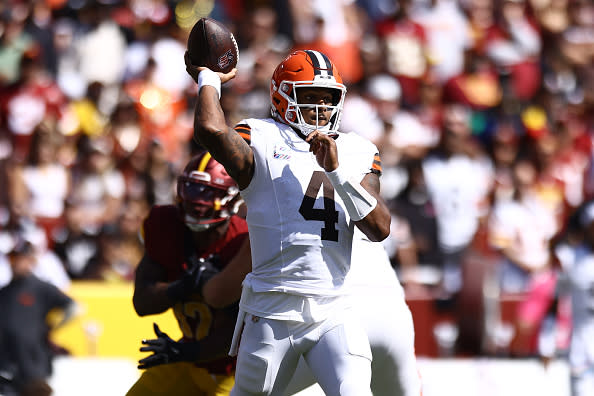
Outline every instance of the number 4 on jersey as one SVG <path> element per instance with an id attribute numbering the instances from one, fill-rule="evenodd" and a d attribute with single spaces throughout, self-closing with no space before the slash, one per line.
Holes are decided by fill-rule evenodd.
<path id="1" fill-rule="evenodd" d="M 324 221 L 324 226 L 321 230 L 321 240 L 338 241 L 338 231 L 335 226 L 338 222 L 338 212 L 335 208 L 334 189 L 330 181 L 322 171 L 315 171 L 311 178 L 301 204 L 299 211 L 305 220 Z M 320 188 L 323 188 L 323 195 L 324 209 L 313 208 Z"/>

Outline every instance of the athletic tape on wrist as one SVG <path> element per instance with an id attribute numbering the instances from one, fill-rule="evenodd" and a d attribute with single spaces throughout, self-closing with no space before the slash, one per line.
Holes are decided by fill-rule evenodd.
<path id="1" fill-rule="evenodd" d="M 353 221 L 359 221 L 366 217 L 377 205 L 377 200 L 357 182 L 347 177 L 343 173 L 340 167 L 331 172 L 325 172 L 334 187 L 335 190 L 342 199 L 345 204 L 347 212 Z"/>
<path id="2" fill-rule="evenodd" d="M 216 73 L 209 69 L 204 69 L 199 73 L 198 80 L 198 95 L 200 90 L 203 86 L 208 85 L 214 87 L 217 91 L 220 100 L 221 94 L 221 82 L 220 78 Z"/>

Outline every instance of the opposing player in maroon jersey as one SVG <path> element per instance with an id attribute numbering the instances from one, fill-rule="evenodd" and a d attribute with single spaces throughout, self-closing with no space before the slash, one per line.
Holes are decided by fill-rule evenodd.
<path id="1" fill-rule="evenodd" d="M 241 281 L 251 269 L 251 256 L 246 222 L 236 214 L 241 202 L 237 187 L 222 165 L 213 159 L 207 151 L 190 159 L 177 184 L 177 205 L 153 206 L 143 226 L 145 253 L 136 271 L 133 304 L 139 316 L 161 313 L 172 308 L 183 334 L 182 342 L 188 342 L 191 348 L 176 348 L 175 342 L 155 325 L 156 339 L 144 340 L 142 350 L 153 354 L 139 361 L 139 368 L 146 370 L 128 392 L 128 396 L 149 395 L 209 395 L 228 394 L 234 383 L 235 359 L 227 356 L 238 311 L 237 303 L 241 293 Z"/>

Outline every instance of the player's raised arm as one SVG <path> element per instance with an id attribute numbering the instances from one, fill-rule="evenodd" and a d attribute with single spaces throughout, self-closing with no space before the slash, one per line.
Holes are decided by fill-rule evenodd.
<path id="1" fill-rule="evenodd" d="M 253 174 L 253 154 L 249 145 L 231 128 L 226 123 L 225 116 L 220 104 L 221 85 L 234 78 L 237 72 L 236 67 L 230 70 L 212 71 L 217 69 L 216 63 L 208 60 L 217 57 L 212 54 L 223 49 L 204 41 L 199 48 L 194 48 L 190 45 L 194 42 L 191 32 L 188 42 L 188 50 L 185 54 L 184 59 L 187 73 L 198 83 L 198 99 L 196 103 L 194 119 L 194 139 L 209 151 L 214 158 L 223 165 L 231 176 L 237 183 L 240 189 L 247 187 Z M 192 56 L 191 51 L 202 52 L 202 56 Z M 195 59 L 205 59 L 196 65 Z M 232 52 L 229 58 L 233 59 Z"/>
<path id="2" fill-rule="evenodd" d="M 224 166 L 233 179 L 237 182 L 240 190 L 248 186 L 253 172 L 253 154 L 249 145 L 233 129 L 226 125 L 224 114 L 220 105 L 217 92 L 210 85 L 204 85 L 200 91 L 196 105 L 194 123 L 194 138 L 211 153 L 214 158 Z M 208 69 L 201 71 L 201 75 L 213 73 Z"/>

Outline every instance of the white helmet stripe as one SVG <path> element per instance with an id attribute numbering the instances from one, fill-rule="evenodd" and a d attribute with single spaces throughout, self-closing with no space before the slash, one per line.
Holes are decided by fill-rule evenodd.
<path id="1" fill-rule="evenodd" d="M 328 58 L 323 54 L 317 51 L 307 50 L 307 52 L 311 59 L 313 63 L 314 69 L 314 74 L 324 76 L 332 75 L 332 66 Z"/>

